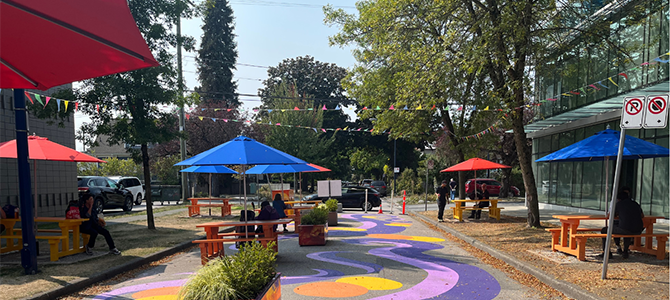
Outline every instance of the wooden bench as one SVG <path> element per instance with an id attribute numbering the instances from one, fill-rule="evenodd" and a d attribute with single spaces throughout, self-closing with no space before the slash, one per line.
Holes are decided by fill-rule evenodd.
<path id="1" fill-rule="evenodd" d="M 34 237 L 37 239 L 47 240 L 49 244 L 50 256 L 50 261 L 58 261 L 59 258 L 70 254 L 69 252 L 76 251 L 76 249 L 60 249 L 59 245 L 67 239 L 63 236 L 55 236 L 57 235 L 48 236 L 38 235 Z M 9 243 L 13 244 L 10 246 L 17 249 L 16 250 L 22 249 L 21 243 L 22 243 L 22 235 L 2 235 L 0 238 L 7 240 L 7 246 L 10 247 Z M 89 235 L 85 234 L 81 234 L 84 236 L 84 245 L 88 242 Z M 63 244 L 62 247 L 69 248 L 68 245 Z M 14 240 L 18 241 L 18 244 L 14 244 Z M 56 231 L 59 233 L 61 231 Z"/>
<path id="2" fill-rule="evenodd" d="M 544 229 L 552 234 L 552 251 L 556 251 L 556 245 L 559 245 L 560 243 L 561 228 L 546 228 Z M 576 230 L 579 232 L 588 232 L 593 231 L 600 232 L 602 228 L 577 228 Z"/>
<path id="3" fill-rule="evenodd" d="M 494 218 L 498 220 L 500 219 L 500 210 L 505 209 L 502 207 L 496 207 L 495 210 L 492 206 L 481 208 L 476 208 L 471 206 L 469 207 L 461 207 L 460 209 L 464 211 L 467 210 L 489 210 L 489 218 Z M 456 207 L 450 207 L 455 214 Z"/>
<path id="4" fill-rule="evenodd" d="M 225 233 L 218 236 L 240 236 L 235 238 L 226 238 L 212 239 L 196 240 L 192 242 L 200 245 L 199 246 L 201 251 L 201 264 L 204 265 L 210 260 L 219 257 L 225 256 L 225 253 L 223 243 L 251 242 L 259 241 L 264 247 L 268 246 L 269 242 L 273 241 L 277 242 L 275 238 L 255 237 L 255 233 L 249 233 L 250 238 L 242 238 L 247 234 L 243 233 Z"/>
<path id="5" fill-rule="evenodd" d="M 200 208 L 215 207 L 221 208 L 221 216 L 223 217 L 232 214 L 231 209 L 232 205 L 225 203 L 223 204 L 203 204 L 187 205 L 188 209 L 188 216 L 191 217 L 196 216 L 201 214 L 200 212 Z"/>
<path id="6" fill-rule="evenodd" d="M 649 254 L 656 255 L 656 259 L 662 260 L 665 258 L 666 250 L 665 252 L 666 243 L 668 240 L 669 234 L 648 234 L 644 233 L 637 235 L 632 235 L 612 234 L 612 238 L 634 238 L 635 240 L 634 244 L 630 246 L 629 250 L 634 250 Z M 581 261 L 585 261 L 585 249 L 587 238 L 606 238 L 608 234 L 598 233 L 579 233 L 574 235 L 577 242 L 577 258 Z M 657 249 L 653 249 L 653 238 L 657 238 Z M 645 246 L 641 246 L 641 238 L 645 237 Z"/>

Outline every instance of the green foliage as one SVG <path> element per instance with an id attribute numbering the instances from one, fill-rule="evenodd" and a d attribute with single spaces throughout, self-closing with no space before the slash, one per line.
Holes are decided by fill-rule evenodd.
<path id="1" fill-rule="evenodd" d="M 218 258 L 213 260 L 196 272 L 181 289 L 178 298 L 184 300 L 203 300 L 254 299 L 272 279 L 275 275 L 276 252 L 273 251 L 274 242 L 270 242 L 266 248 L 259 243 L 253 243 L 244 247 L 235 255 Z"/>
<path id="2" fill-rule="evenodd" d="M 237 85 L 233 80 L 233 72 L 238 55 L 234 38 L 234 22 L 233 11 L 227 0 L 208 0 L 202 3 L 203 19 L 202 29 L 203 33 L 197 58 L 198 70 L 198 78 L 201 85 L 196 91 L 203 94 L 206 103 L 223 103 L 232 107 L 238 104 Z"/>
<path id="3" fill-rule="evenodd" d="M 264 201 L 265 200 L 270 201 L 274 200 L 272 198 L 272 193 L 270 188 L 269 185 L 263 184 L 257 188 L 257 194 L 259 198 L 260 201 Z"/>
<path id="4" fill-rule="evenodd" d="M 108 176 L 141 177 L 143 172 L 143 168 L 132 160 L 129 159 L 125 160 L 121 160 L 117 158 L 104 159 L 108 163 L 77 163 L 79 176 Z"/>
<path id="5" fill-rule="evenodd" d="M 335 199 L 328 199 L 325 203 L 325 205 L 328 211 L 331 212 L 336 212 L 338 208 L 338 204 L 339 202 Z"/>
<path id="6" fill-rule="evenodd" d="M 422 202 L 426 200 L 426 194 L 414 194 L 406 197 L 406 204 L 415 204 L 424 203 Z M 437 195 L 429 193 L 427 199 L 428 199 L 428 203 L 433 203 L 437 201 Z"/>
<path id="7" fill-rule="evenodd" d="M 374 147 L 367 147 L 356 149 L 350 156 L 351 166 L 367 174 L 372 173 L 377 176 L 374 177 L 380 178 L 384 167 L 389 160 L 389 156 L 385 153 L 379 149 Z"/>
<path id="8" fill-rule="evenodd" d="M 151 168 L 152 173 L 155 174 L 159 181 L 164 185 L 180 185 L 180 174 L 179 172 L 180 168 L 173 165 L 180 161 L 180 157 L 177 155 L 171 155 L 173 156 L 162 157 L 156 158 L 154 162 L 152 163 Z"/>
<path id="9" fill-rule="evenodd" d="M 406 191 L 407 195 L 413 194 L 416 192 L 424 192 L 424 185 L 423 181 L 426 180 L 417 176 L 416 172 L 412 169 L 405 169 L 400 174 L 397 179 L 397 184 L 398 188 L 397 191 L 399 196 L 402 196 L 401 191 L 404 190 Z"/>
<path id="10" fill-rule="evenodd" d="M 302 216 L 301 224 L 308 225 L 321 225 L 326 224 L 328 218 L 328 214 L 329 210 L 321 205 L 311 210 L 308 214 Z"/>

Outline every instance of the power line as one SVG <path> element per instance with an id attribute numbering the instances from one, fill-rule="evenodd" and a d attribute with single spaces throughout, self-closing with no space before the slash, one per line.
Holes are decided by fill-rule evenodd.
<path id="1" fill-rule="evenodd" d="M 184 58 L 191 58 L 195 60 L 199 59 L 213 62 L 230 63 L 232 62 L 230 61 L 226 61 L 214 59 L 202 58 L 198 58 L 194 56 L 189 56 L 185 55 Z M 249 67 L 264 68 L 271 68 L 268 66 L 256 65 L 252 64 L 240 63 L 233 63 L 236 65 Z"/>
<path id="2" fill-rule="evenodd" d="M 275 7 L 298 8 L 313 8 L 322 9 L 326 4 L 321 5 L 321 4 L 296 3 L 292 2 L 282 2 L 266 1 L 251 0 L 247 1 L 227 1 L 231 4 L 244 5 L 254 6 Z M 332 7 L 336 8 L 349 9 L 357 9 L 353 6 L 333 5 Z M 206 1 L 198 1 L 194 3 L 200 4 Z"/>

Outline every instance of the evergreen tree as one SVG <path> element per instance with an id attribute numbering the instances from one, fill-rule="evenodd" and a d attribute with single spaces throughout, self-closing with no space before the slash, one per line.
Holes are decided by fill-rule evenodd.
<path id="1" fill-rule="evenodd" d="M 197 59 L 199 79 L 201 86 L 197 89 L 206 103 L 224 103 L 230 106 L 234 106 L 239 104 L 237 91 L 237 85 L 233 80 L 233 71 L 235 67 L 237 56 L 236 44 L 233 33 L 234 27 L 234 23 L 233 12 L 227 0 L 207 0 L 203 5 L 203 33 Z"/>

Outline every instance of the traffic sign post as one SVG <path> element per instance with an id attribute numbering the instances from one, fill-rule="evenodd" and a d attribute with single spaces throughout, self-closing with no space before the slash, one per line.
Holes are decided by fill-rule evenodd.
<path id="1" fill-rule="evenodd" d="M 394 173 L 400 173 L 400 168 L 399 167 L 395 167 L 394 169 Z"/>
<path id="2" fill-rule="evenodd" d="M 646 110 L 645 113 L 643 125 L 644 128 L 665 128 L 667 125 L 667 115 L 668 95 L 648 96 L 647 99 L 647 103 L 645 107 Z"/>
<path id="3" fill-rule="evenodd" d="M 628 129 L 637 129 L 642 128 L 643 121 L 645 108 L 645 96 L 640 96 L 638 97 L 625 97 L 622 112 L 621 124 L 621 128 Z"/>

